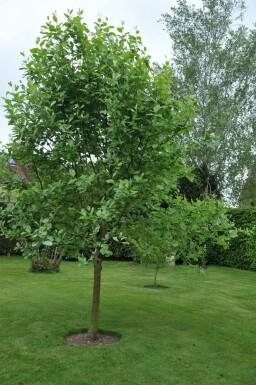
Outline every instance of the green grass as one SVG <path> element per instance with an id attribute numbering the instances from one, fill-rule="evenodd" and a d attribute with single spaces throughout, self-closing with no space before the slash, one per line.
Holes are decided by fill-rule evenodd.
<path id="1" fill-rule="evenodd" d="M 29 262 L 18 258 L 0 258 L 0 385 L 190 385 L 256 385 L 256 276 L 253 272 L 217 267 L 210 267 L 205 274 L 200 274 L 197 268 L 179 266 L 160 269 L 158 284 L 169 285 L 168 289 L 156 290 L 143 287 L 147 284 L 151 284 L 153 273 L 151 269 L 140 266 L 134 267 L 129 263 L 104 262 L 102 290 L 100 328 L 118 333 L 123 337 L 118 344 L 101 347 L 78 347 L 67 345 L 63 339 L 68 333 L 80 331 L 88 326 L 90 311 L 92 283 L 92 267 L 78 268 L 76 263 L 64 262 L 61 266 L 61 274 L 34 274 L 28 272 Z"/>

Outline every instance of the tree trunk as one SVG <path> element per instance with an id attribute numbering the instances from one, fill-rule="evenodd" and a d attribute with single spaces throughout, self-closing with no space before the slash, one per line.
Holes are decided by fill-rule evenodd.
<path id="1" fill-rule="evenodd" d="M 99 313 L 100 297 L 101 283 L 101 279 L 102 261 L 100 251 L 100 246 L 96 246 L 94 254 L 94 281 L 93 294 L 91 314 L 91 322 L 90 327 L 88 333 L 88 339 L 92 340 L 96 340 L 98 336 L 98 327 Z M 106 229 L 102 228 L 101 227 L 98 238 L 97 240 L 101 242 L 104 238 L 106 234 Z"/>
<path id="2" fill-rule="evenodd" d="M 159 267 L 157 266 L 155 267 L 154 282 L 154 287 L 157 287 L 157 275 Z"/>
<path id="3" fill-rule="evenodd" d="M 98 329 L 99 310 L 100 300 L 101 275 L 102 266 L 102 262 L 100 256 L 99 250 L 98 249 L 95 253 L 94 258 L 94 278 L 93 297 L 92 302 L 91 319 L 91 323 L 90 328 L 88 332 L 88 335 L 89 339 L 95 340 L 97 339 Z"/>

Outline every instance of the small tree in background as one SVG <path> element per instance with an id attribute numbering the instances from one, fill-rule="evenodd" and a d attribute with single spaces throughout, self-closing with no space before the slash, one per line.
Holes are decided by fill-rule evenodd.
<path id="1" fill-rule="evenodd" d="M 8 216 L 8 230 L 3 229 L 7 234 L 20 239 L 19 246 L 25 256 L 32 256 L 38 253 L 42 245 L 58 250 L 59 254 L 81 255 L 85 249 L 91 249 L 94 266 L 94 282 L 91 319 L 88 338 L 97 339 L 98 331 L 102 257 L 111 255 L 108 245 L 110 239 L 119 235 L 121 225 L 131 218 L 132 213 L 141 213 L 133 220 L 139 220 L 142 215 L 149 212 L 159 202 L 163 201 L 167 193 L 177 185 L 177 178 L 186 175 L 183 150 L 179 145 L 180 137 L 187 134 L 194 114 L 194 105 L 188 98 L 184 104 L 175 99 L 172 93 L 172 73 L 167 62 L 160 74 L 155 74 L 137 31 L 135 35 L 125 32 L 123 26 L 116 29 L 100 18 L 96 21 L 94 30 L 90 31 L 88 27 L 82 20 L 82 11 L 73 17 L 72 11 L 66 14 L 65 22 L 59 23 L 55 14 L 43 27 L 35 48 L 31 49 L 31 56 L 24 61 L 23 72 L 25 82 L 13 87 L 5 99 L 8 120 L 13 130 L 13 138 L 8 147 L 9 157 L 13 154 L 20 164 L 27 165 L 34 178 L 31 182 L 18 183 L 14 181 L 7 186 L 16 199 L 10 200 L 3 214 Z"/>
<path id="2" fill-rule="evenodd" d="M 147 286 L 157 288 L 162 286 L 157 284 L 157 278 L 159 269 L 167 264 L 167 258 L 174 249 L 172 248 L 170 234 L 168 231 L 167 223 L 169 219 L 165 213 L 164 209 L 159 208 L 159 210 L 153 213 L 149 214 L 149 216 L 142 218 L 138 221 L 134 222 L 129 226 L 124 229 L 127 239 L 130 243 L 134 259 L 146 265 L 152 266 L 154 270 L 153 284 Z"/>
<path id="3" fill-rule="evenodd" d="M 176 259 L 181 259 L 186 263 L 197 263 L 205 268 L 206 247 L 209 242 L 216 244 L 223 248 L 227 248 L 230 240 L 237 236 L 237 231 L 225 215 L 226 210 L 223 204 L 208 196 L 203 200 L 197 200 L 193 202 L 188 202 L 185 198 L 178 196 L 179 197 L 169 199 L 167 208 L 155 208 L 149 215 L 130 225 L 123 230 L 131 244 L 135 252 L 135 258 L 145 264 L 153 266 L 155 270 L 153 284 L 155 288 L 159 286 L 156 281 L 159 268 L 167 264 L 169 258 L 175 256 Z"/>
<path id="4" fill-rule="evenodd" d="M 178 252 L 178 257 L 182 258 L 184 262 L 191 263 L 197 262 L 204 269 L 206 262 L 207 243 L 219 245 L 221 248 L 228 249 L 230 240 L 237 237 L 237 231 L 232 222 L 230 222 L 226 214 L 226 210 L 223 203 L 211 197 L 207 196 L 202 200 L 197 200 L 191 203 L 183 201 L 183 210 L 180 210 L 183 216 L 181 220 L 183 233 L 180 231 L 178 234 L 185 239 L 185 247 Z"/>

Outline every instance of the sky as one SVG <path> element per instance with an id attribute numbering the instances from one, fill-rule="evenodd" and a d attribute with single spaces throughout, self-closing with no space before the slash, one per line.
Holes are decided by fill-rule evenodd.
<path id="1" fill-rule="evenodd" d="M 21 0 L 0 0 L 0 97 L 4 97 L 9 88 L 7 82 L 18 83 L 22 77 L 22 73 L 19 69 L 22 63 L 21 51 L 28 55 L 30 49 L 34 47 L 36 38 L 39 36 L 40 28 L 46 21 L 47 16 L 56 11 L 58 16 L 63 15 L 67 9 L 80 9 L 84 10 L 84 20 L 90 27 L 99 16 L 103 18 L 107 16 L 112 25 L 119 27 L 124 20 L 126 30 L 133 32 L 136 27 L 140 30 L 143 42 L 147 49 L 153 60 L 162 63 L 167 59 L 171 61 L 171 45 L 167 32 L 164 31 L 164 25 L 160 22 L 161 14 L 169 11 L 171 6 L 175 6 L 176 0 Z M 0 107 L 0 142 L 4 143 L 8 142 L 11 131 L 4 114 L 3 102 L 1 98 Z M 246 25 L 251 26 L 256 20 L 256 0 L 246 0 L 247 11 L 245 17 L 245 21 Z M 201 0 L 188 0 L 189 4 L 199 5 Z"/>

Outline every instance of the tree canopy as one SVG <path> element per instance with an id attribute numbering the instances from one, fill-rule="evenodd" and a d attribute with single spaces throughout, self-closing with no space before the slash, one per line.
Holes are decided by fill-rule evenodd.
<path id="1" fill-rule="evenodd" d="M 226 196 L 231 203 L 236 203 L 246 174 L 252 165 L 255 151 L 255 77 L 256 49 L 255 28 L 249 29 L 242 24 L 244 8 L 243 0 L 202 0 L 202 7 L 189 6 L 186 0 L 178 0 L 177 5 L 163 15 L 163 21 L 171 39 L 174 59 L 174 72 L 176 92 L 180 94 L 181 100 L 183 95 L 190 95 L 198 100 L 199 114 L 194 128 L 190 133 L 190 139 L 199 144 L 195 151 L 191 151 L 191 161 L 197 168 L 206 165 L 210 175 L 216 174 Z"/>

